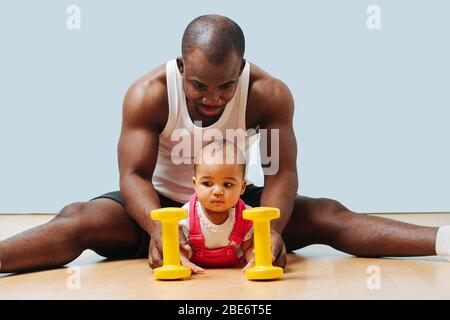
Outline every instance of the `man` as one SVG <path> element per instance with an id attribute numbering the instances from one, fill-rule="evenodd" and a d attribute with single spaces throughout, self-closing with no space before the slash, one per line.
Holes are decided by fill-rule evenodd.
<path id="1" fill-rule="evenodd" d="M 228 128 L 260 129 L 278 133 L 278 169 L 276 174 L 265 174 L 264 187 L 248 186 L 241 198 L 250 205 L 277 207 L 281 212 L 281 218 L 272 222 L 272 251 L 275 264 L 284 267 L 286 263 L 286 252 L 314 244 L 326 244 L 345 252 L 360 256 L 412 256 L 440 254 L 448 255 L 450 243 L 449 227 L 435 228 L 407 224 L 377 217 L 355 214 L 336 201 L 324 198 L 316 199 L 297 195 L 298 183 L 296 163 L 297 145 L 293 127 L 294 101 L 286 84 L 244 60 L 244 36 L 239 26 L 233 21 L 223 16 L 208 15 L 199 17 L 192 21 L 185 30 L 182 43 L 182 57 L 154 69 L 131 85 L 124 99 L 122 129 L 118 146 L 120 178 L 120 192 L 112 192 L 85 202 L 74 203 L 67 206 L 50 222 L 0 242 L 0 272 L 20 272 L 61 266 L 75 259 L 86 249 L 91 249 L 105 257 L 120 258 L 148 257 L 151 268 L 162 265 L 161 230 L 160 224 L 149 219 L 148 213 L 155 208 L 171 206 L 181 207 L 192 191 L 193 163 L 174 163 L 172 156 L 176 142 L 170 138 L 174 130 L 185 129 L 183 136 L 192 139 L 196 130 L 218 129 L 221 133 Z M 186 239 L 181 239 L 181 245 L 186 245 Z"/>

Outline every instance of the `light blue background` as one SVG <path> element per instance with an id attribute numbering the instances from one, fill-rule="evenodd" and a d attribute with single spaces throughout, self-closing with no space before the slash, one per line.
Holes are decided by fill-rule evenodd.
<path id="1" fill-rule="evenodd" d="M 450 5 L 448 1 L 332 1 L 124 1 L 88 0 L 54 1 L 8 0 L 0 3 L 0 213 L 57 212 L 66 204 L 81 201 L 118 188 L 117 142 L 120 131 L 122 100 L 129 84 L 149 70 L 179 55 L 181 36 L 188 22 L 201 14 L 212 13 L 227 15 L 240 24 L 247 38 L 246 58 L 282 80 L 291 88 L 296 102 L 295 124 L 298 146 L 299 191 L 307 196 L 335 198 L 356 212 L 450 211 L 450 147 L 449 58 Z M 81 31 L 71 31 L 66 28 L 67 8 L 72 3 L 81 7 Z M 381 31 L 367 30 L 367 6 L 379 5 L 382 11 Z M 262 181 L 254 167 L 253 180 Z"/>

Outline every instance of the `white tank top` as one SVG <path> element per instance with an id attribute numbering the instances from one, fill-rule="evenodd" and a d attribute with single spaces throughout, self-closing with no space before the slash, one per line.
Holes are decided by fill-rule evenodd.
<path id="1" fill-rule="evenodd" d="M 188 202 L 194 191 L 192 181 L 194 173 L 194 157 L 201 147 L 211 141 L 211 136 L 220 133 L 227 139 L 227 134 L 236 134 L 239 148 L 246 156 L 248 161 L 250 155 L 249 150 L 251 146 L 257 139 L 257 135 L 255 131 L 246 132 L 245 118 L 250 72 L 250 63 L 247 62 L 239 79 L 237 89 L 233 97 L 226 106 L 219 119 L 212 125 L 205 127 L 194 124 L 189 115 L 182 80 L 182 76 L 177 67 L 176 59 L 166 62 L 166 77 L 169 111 L 166 126 L 159 136 L 159 145 L 157 161 L 153 175 L 152 181 L 155 188 L 161 194 L 181 203 Z M 184 149 L 192 151 L 184 153 L 180 150 Z M 247 177 L 248 166 L 245 175 Z"/>

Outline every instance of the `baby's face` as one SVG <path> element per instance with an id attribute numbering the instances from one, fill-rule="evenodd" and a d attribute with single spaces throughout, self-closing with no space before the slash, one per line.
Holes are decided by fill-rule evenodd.
<path id="1" fill-rule="evenodd" d="M 196 175 L 193 179 L 194 186 L 198 199 L 205 208 L 211 212 L 223 213 L 232 207 L 235 206 L 240 196 L 245 190 L 246 182 L 243 176 L 243 170 L 242 165 L 234 164 L 198 164 L 196 170 Z"/>

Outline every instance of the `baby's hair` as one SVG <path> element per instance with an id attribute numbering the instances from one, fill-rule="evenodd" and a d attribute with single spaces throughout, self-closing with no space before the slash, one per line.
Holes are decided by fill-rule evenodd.
<path id="1" fill-rule="evenodd" d="M 208 143 L 202 147 L 200 151 L 196 154 L 194 162 L 194 172 L 196 175 L 196 169 L 197 165 L 202 164 L 217 164 L 221 163 L 228 164 L 238 164 L 242 165 L 243 172 L 243 176 L 245 179 L 247 165 L 246 162 L 246 158 L 238 146 L 234 143 L 225 139 L 220 140 L 214 140 Z M 209 161 L 207 157 L 205 161 L 203 154 L 208 151 L 211 156 L 213 162 Z M 233 147 L 233 151 L 230 156 L 228 146 Z"/>

